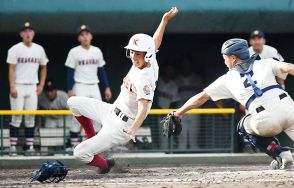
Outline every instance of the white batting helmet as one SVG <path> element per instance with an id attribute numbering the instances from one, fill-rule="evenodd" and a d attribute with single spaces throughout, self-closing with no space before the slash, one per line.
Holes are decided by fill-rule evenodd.
<path id="1" fill-rule="evenodd" d="M 127 51 L 126 54 L 129 59 L 129 53 L 128 55 L 129 50 L 137 51 L 142 52 L 146 52 L 145 59 L 146 62 L 149 62 L 151 58 L 155 55 L 156 52 L 155 47 L 155 43 L 152 37 L 146 34 L 139 33 L 132 36 L 129 41 L 128 45 L 124 47 Z"/>

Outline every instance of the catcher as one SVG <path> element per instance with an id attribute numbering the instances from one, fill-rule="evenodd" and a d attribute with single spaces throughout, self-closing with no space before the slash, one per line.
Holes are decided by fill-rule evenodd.
<path id="1" fill-rule="evenodd" d="M 245 106 L 249 113 L 238 123 L 238 132 L 242 138 L 250 143 L 254 147 L 259 149 L 274 159 L 271 165 L 272 168 L 287 169 L 293 165 L 293 159 L 290 148 L 281 146 L 278 140 L 275 136 L 279 134 L 283 131 L 294 141 L 294 103 L 292 99 L 277 82 L 275 76 L 285 80 L 288 73 L 294 76 L 294 65 L 288 63 L 277 61 L 271 58 L 268 59 L 256 60 L 257 55 L 250 56 L 249 54 L 247 41 L 242 39 L 230 39 L 223 44 L 221 51 L 223 56 L 225 65 L 229 68 L 228 72 L 220 77 L 201 92 L 191 98 L 180 108 L 176 111 L 170 114 L 163 120 L 164 134 L 168 136 L 175 134 L 179 134 L 180 127 L 179 120 L 185 113 L 191 109 L 199 107 L 210 99 L 214 101 L 231 98 Z"/>

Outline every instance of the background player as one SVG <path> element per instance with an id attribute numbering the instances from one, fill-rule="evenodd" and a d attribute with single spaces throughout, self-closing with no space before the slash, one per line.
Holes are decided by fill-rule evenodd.
<path id="1" fill-rule="evenodd" d="M 267 45 L 266 44 L 265 33 L 259 30 L 254 30 L 250 35 L 249 43 L 251 45 L 249 49 L 250 55 L 251 56 L 256 53 L 260 55 L 258 56 L 262 59 L 273 58 L 279 61 L 284 61 L 283 57 L 280 54 L 277 50 L 277 49 L 271 46 Z M 277 81 L 285 90 L 285 81 L 282 79 L 278 77 L 277 76 Z"/>
<path id="2" fill-rule="evenodd" d="M 7 63 L 9 64 L 9 75 L 10 97 L 10 104 L 12 110 L 37 110 L 37 96 L 40 95 L 43 89 L 47 73 L 47 66 L 48 60 L 43 47 L 33 42 L 35 34 L 34 28 L 30 22 L 25 22 L 22 26 L 20 33 L 20 37 L 21 37 L 23 41 L 11 47 L 8 51 Z M 29 153 L 34 151 L 33 145 L 34 139 L 34 124 L 35 126 L 34 116 L 24 116 L 26 144 L 25 148 Z M 22 120 L 22 116 L 13 116 L 10 125 L 10 145 L 11 143 L 10 152 L 12 155 L 16 154 L 16 147 L 19 135 L 19 128 L 21 124 Z M 40 83 L 39 83 L 38 76 L 39 66 L 41 67 L 40 76 Z"/>
<path id="3" fill-rule="evenodd" d="M 67 93 L 61 90 L 58 90 L 53 79 L 47 79 L 45 83 L 44 90 L 40 96 L 39 95 L 38 101 L 39 109 L 46 110 L 64 110 L 68 109 L 67 103 L 68 97 Z M 51 116 L 46 116 L 45 123 L 45 127 L 48 128 L 63 128 L 64 124 L 64 120 L 63 116 L 57 115 L 49 115 Z M 66 125 L 69 125 L 70 121 L 70 116 L 66 116 Z"/>
<path id="4" fill-rule="evenodd" d="M 114 164 L 114 161 L 110 160 L 106 160 L 99 154 L 102 152 L 114 146 L 124 144 L 128 142 L 131 139 L 135 141 L 136 130 L 140 127 L 147 115 L 151 107 L 158 77 L 158 66 L 155 54 L 161 43 L 165 28 L 169 20 L 175 16 L 178 12 L 176 8 L 172 8 L 169 12 L 165 13 L 160 24 L 153 37 L 153 38 L 145 34 L 137 34 L 131 37 L 129 44 L 125 47 L 127 50 L 127 55 L 130 57 L 133 64 L 129 72 L 123 81 L 120 94 L 114 104 L 109 104 L 96 99 L 94 99 L 83 97 L 71 97 L 68 101 L 68 106 L 85 131 L 87 139 L 77 146 L 74 150 L 74 156 L 88 165 L 99 167 L 101 169 L 101 173 L 107 173 Z M 103 127 L 95 137 L 95 132 L 91 120 L 102 121 Z"/>
<path id="5" fill-rule="evenodd" d="M 294 103 L 292 99 L 276 82 L 275 76 L 283 79 L 289 74 L 294 75 L 294 65 L 277 61 L 273 59 L 256 60 L 257 54 L 250 58 L 247 41 L 240 39 L 232 39 L 225 42 L 222 47 L 222 52 L 225 63 L 229 70 L 227 73 L 220 77 L 201 92 L 191 98 L 180 108 L 174 114 L 175 116 L 182 117 L 184 113 L 193 108 L 199 107 L 211 98 L 214 101 L 231 98 L 245 106 L 249 112 L 240 122 L 238 126 L 238 132 L 244 140 L 249 140 L 253 147 L 257 148 L 264 152 L 273 158 L 278 162 L 277 166 L 283 169 L 290 167 L 293 163 L 292 155 L 289 148 L 282 147 L 275 136 L 279 134 L 283 131 L 294 141 Z"/>
<path id="6" fill-rule="evenodd" d="M 105 89 L 104 93 L 106 101 L 110 101 L 112 97 L 112 92 L 111 92 L 109 83 L 104 66 L 105 66 L 105 61 L 103 57 L 102 51 L 97 47 L 91 45 L 91 43 L 93 36 L 89 27 L 85 25 L 81 25 L 78 29 L 78 40 L 80 43 L 80 45 L 71 49 L 66 60 L 65 66 L 69 67 L 68 68 L 68 76 L 67 80 L 68 92 L 68 96 L 83 96 L 97 99 L 102 100 L 98 84 L 100 80 L 101 81 Z M 71 129 L 71 143 L 74 147 L 77 143 L 76 141 L 79 136 L 80 128 L 79 124 L 75 119 Z M 97 133 L 101 128 L 101 122 L 95 122 L 94 125 Z"/>

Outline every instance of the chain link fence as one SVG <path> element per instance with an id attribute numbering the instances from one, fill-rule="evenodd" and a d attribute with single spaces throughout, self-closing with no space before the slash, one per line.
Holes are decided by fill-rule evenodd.
<path id="1" fill-rule="evenodd" d="M 162 129 L 160 122 L 163 116 L 172 110 L 165 109 L 161 110 L 153 109 L 141 127 L 137 132 L 136 143 L 130 141 L 128 144 L 111 148 L 112 152 L 154 152 L 177 153 L 233 152 L 234 148 L 234 134 L 235 130 L 234 121 L 234 109 L 196 109 L 191 111 L 182 119 L 183 127 L 182 134 L 176 137 L 167 138 L 162 136 Z M 10 123 L 12 115 L 19 115 L 23 116 L 30 115 L 35 115 L 35 124 L 33 140 L 34 147 L 33 151 L 27 152 L 26 143 L 26 129 L 23 124 L 19 127 L 15 154 L 20 155 L 55 155 L 57 154 L 72 155 L 73 147 L 84 140 L 85 136 L 83 131 L 71 116 L 69 111 L 63 110 L 56 110 L 54 111 L 0 111 L 0 148 L 1 146 L 0 155 L 7 155 L 11 154 L 11 148 Z M 101 127 L 98 126 L 94 128 L 98 132 Z"/>

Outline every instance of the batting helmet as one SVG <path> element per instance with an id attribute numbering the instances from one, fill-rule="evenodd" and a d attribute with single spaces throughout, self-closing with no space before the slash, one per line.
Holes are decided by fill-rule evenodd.
<path id="1" fill-rule="evenodd" d="M 146 52 L 145 59 L 146 62 L 149 62 L 156 52 L 155 47 L 155 43 L 152 37 L 146 34 L 145 34 L 139 33 L 141 34 L 137 34 L 133 35 L 129 41 L 128 45 L 124 47 L 127 51 L 126 54 L 129 59 L 128 51 L 130 50 L 142 52 Z"/>
<path id="2" fill-rule="evenodd" d="M 236 39 L 230 39 L 223 43 L 221 51 L 222 54 L 227 55 L 234 55 L 240 59 L 241 60 L 248 60 L 250 57 L 248 48 L 248 44 L 246 40 L 242 39 L 234 38 Z"/>

